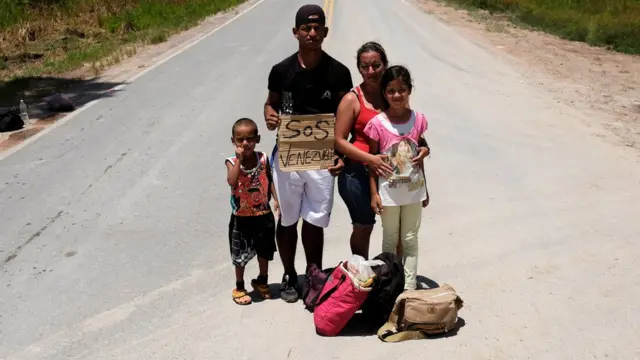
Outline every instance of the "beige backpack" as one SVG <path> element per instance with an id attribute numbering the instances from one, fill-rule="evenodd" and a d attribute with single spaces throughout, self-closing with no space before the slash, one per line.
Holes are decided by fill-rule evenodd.
<path id="1" fill-rule="evenodd" d="M 426 339 L 428 335 L 441 334 L 454 329 L 458 320 L 458 312 L 463 306 L 463 301 L 452 287 L 444 283 L 441 287 L 430 289 L 409 290 L 404 292 L 397 298 L 392 312 L 387 322 L 379 330 L 377 334 L 380 339 L 385 342 L 398 342 L 408 340 Z"/>

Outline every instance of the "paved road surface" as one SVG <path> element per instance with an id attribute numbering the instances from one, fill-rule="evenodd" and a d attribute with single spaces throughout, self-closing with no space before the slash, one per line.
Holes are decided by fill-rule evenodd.
<path id="1" fill-rule="evenodd" d="M 233 280 L 227 247 L 228 194 L 222 158 L 230 154 L 230 123 L 242 115 L 260 119 L 269 66 L 296 50 L 290 28 L 300 0 L 265 0 L 240 18 L 33 143 L 0 162 L 0 255 L 5 259 L 0 276 L 0 358 L 7 359 L 389 359 L 399 356 L 438 358 L 501 359 L 637 358 L 640 354 L 639 301 L 640 169 L 636 152 L 604 141 L 598 128 L 585 126 L 583 113 L 559 105 L 553 98 L 528 84 L 520 74 L 425 13 L 400 0 L 336 0 L 327 50 L 350 67 L 356 81 L 355 52 L 360 44 L 373 38 L 385 45 L 393 63 L 407 64 L 416 79 L 412 106 L 428 113 L 433 157 L 426 162 L 433 205 L 425 212 L 421 241 L 420 273 L 435 281 L 453 284 L 468 304 L 460 314 L 467 323 L 456 336 L 430 341 L 384 344 L 372 336 L 345 336 L 328 339 L 315 336 L 311 314 L 277 299 L 243 308 L 233 304 L 230 297 Z M 348 257 L 349 216 L 338 197 L 325 255 L 328 265 Z M 262 125 L 264 150 L 273 147 L 274 136 Z M 380 228 L 375 229 L 372 253 L 380 249 Z M 275 261 L 271 281 L 280 281 L 281 265 Z"/>

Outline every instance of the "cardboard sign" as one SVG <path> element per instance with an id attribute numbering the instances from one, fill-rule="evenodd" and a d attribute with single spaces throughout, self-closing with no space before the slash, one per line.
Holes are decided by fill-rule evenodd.
<path id="1" fill-rule="evenodd" d="M 281 116 L 281 122 L 278 131 L 278 158 L 280 169 L 287 172 L 296 171 L 326 169 L 334 165 L 334 136 L 335 118 L 333 114 L 320 114 L 316 115 L 289 115 Z"/>

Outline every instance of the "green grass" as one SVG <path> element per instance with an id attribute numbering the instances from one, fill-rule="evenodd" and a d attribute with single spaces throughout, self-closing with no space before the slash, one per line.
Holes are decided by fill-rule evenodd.
<path id="1" fill-rule="evenodd" d="M 512 20 L 517 23 L 525 24 L 569 40 L 585 42 L 591 45 L 607 47 L 620 52 L 631 54 L 640 54 L 640 0 L 445 0 L 471 8 L 479 8 L 493 12 L 510 14 Z"/>
<path id="2" fill-rule="evenodd" d="M 165 41 L 173 34 L 193 26 L 206 17 L 240 4 L 247 0 L 0 0 L 0 106 L 13 105 L 20 98 L 34 102 L 38 97 L 58 91 L 69 86 L 69 81 L 62 75 L 87 65 L 90 72 L 97 76 L 105 67 L 115 64 L 136 53 L 138 46 L 142 44 L 157 44 Z"/>
<path id="3" fill-rule="evenodd" d="M 116 32 L 124 25 L 131 26 L 132 31 L 142 31 L 154 29 L 163 29 L 180 30 L 195 25 L 197 21 L 209 15 L 242 2 L 238 0 L 197 0 L 173 2 L 171 1 L 158 1 L 148 0 L 139 2 L 138 6 L 132 8 L 115 15 L 102 18 L 101 22 L 106 29 L 112 33 Z"/>
<path id="4" fill-rule="evenodd" d="M 247 0 L 0 0 L 0 41 L 0 73 L 0 80 L 8 81 L 21 76 L 53 75 L 60 74 L 79 68 L 84 64 L 100 61 L 111 56 L 122 57 L 116 52 L 123 46 L 133 43 L 149 43 L 154 44 L 166 41 L 170 35 L 193 26 L 206 17 L 242 3 Z M 25 60 L 20 58 L 25 54 L 38 54 L 43 56 L 36 60 Z"/>

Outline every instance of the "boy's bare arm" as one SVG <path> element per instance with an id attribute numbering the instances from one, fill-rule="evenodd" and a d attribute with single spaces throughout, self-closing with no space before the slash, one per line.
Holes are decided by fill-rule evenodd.
<path id="1" fill-rule="evenodd" d="M 234 165 L 233 165 L 228 161 L 225 162 L 227 169 L 228 173 L 227 178 L 228 184 L 232 187 L 230 188 L 235 188 L 237 185 L 240 173 L 241 166 L 240 161 L 236 161 Z"/>

